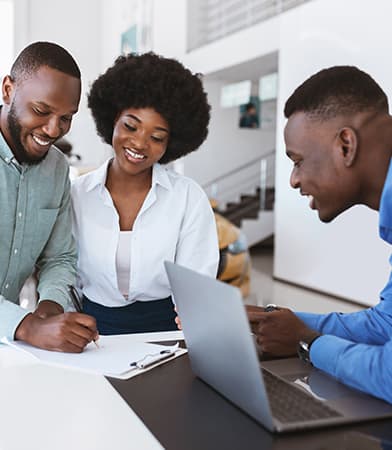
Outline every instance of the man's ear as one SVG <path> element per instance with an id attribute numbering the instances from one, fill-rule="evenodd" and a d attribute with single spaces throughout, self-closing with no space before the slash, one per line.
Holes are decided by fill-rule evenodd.
<path id="1" fill-rule="evenodd" d="M 347 167 L 351 167 L 356 159 L 358 147 L 358 139 L 356 131 L 350 127 L 343 127 L 338 131 L 336 144 L 337 144 L 340 154 L 344 161 L 344 165 Z"/>
<path id="2" fill-rule="evenodd" d="M 9 105 L 10 105 L 12 97 L 12 93 L 14 88 L 14 84 L 15 84 L 10 75 L 8 75 L 4 77 L 2 84 L 2 97 L 4 104 Z"/>

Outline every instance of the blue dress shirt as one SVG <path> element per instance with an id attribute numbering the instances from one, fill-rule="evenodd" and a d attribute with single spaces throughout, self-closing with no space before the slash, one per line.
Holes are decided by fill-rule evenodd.
<path id="1" fill-rule="evenodd" d="M 359 312 L 346 314 L 340 313 L 323 314 L 297 313 L 298 317 L 304 321 L 309 327 L 324 334 L 317 339 L 311 347 L 310 355 L 313 365 L 330 374 L 346 384 L 392 403 L 392 272 L 388 282 L 380 295 L 380 302 L 375 306 Z M 379 232 L 382 239 L 392 245 L 392 163 L 391 161 L 388 171 L 382 194 L 379 213 Z M 389 261 L 392 265 L 392 255 Z"/>

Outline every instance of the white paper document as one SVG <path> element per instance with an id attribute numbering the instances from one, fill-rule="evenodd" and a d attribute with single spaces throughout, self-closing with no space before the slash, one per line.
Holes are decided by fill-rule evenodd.
<path id="1" fill-rule="evenodd" d="M 28 353 L 34 356 L 43 362 L 58 366 L 91 372 L 118 378 L 129 378 L 185 353 L 185 349 L 179 348 L 178 344 L 171 346 L 154 344 L 143 342 L 135 342 L 130 335 L 114 335 L 110 336 L 100 336 L 98 349 L 93 342 L 87 345 L 82 353 L 67 353 L 43 350 L 22 342 L 16 341 L 11 341 L 4 338 L 1 342 Z"/>

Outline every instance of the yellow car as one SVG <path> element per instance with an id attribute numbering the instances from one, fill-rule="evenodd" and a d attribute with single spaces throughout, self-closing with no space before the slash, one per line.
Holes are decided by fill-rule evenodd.
<path id="1" fill-rule="evenodd" d="M 219 241 L 220 257 L 218 272 L 218 279 L 237 287 L 240 289 L 243 297 L 247 297 L 250 292 L 250 273 L 251 269 L 250 258 L 247 245 L 246 238 L 242 231 L 231 222 L 215 211 L 215 216 Z"/>

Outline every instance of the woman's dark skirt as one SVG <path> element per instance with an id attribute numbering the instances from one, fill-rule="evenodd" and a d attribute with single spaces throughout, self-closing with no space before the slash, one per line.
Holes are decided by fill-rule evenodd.
<path id="1" fill-rule="evenodd" d="M 121 334 L 153 332 L 178 330 L 174 320 L 176 316 L 173 304 L 170 297 L 163 299 L 151 301 L 137 301 L 129 305 L 122 307 L 109 307 L 90 301 L 85 295 L 83 298 L 83 312 L 96 318 L 98 332 L 103 335 Z"/>

